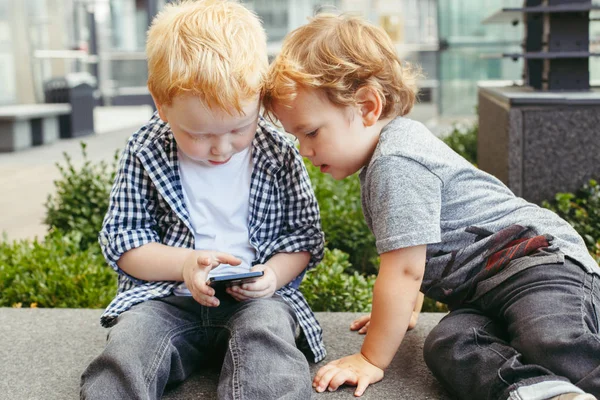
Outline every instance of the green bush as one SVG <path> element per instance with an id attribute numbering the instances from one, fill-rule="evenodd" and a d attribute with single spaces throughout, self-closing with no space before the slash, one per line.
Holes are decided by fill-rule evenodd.
<path id="1" fill-rule="evenodd" d="M 102 308 L 107 306 L 116 293 L 116 275 L 106 264 L 97 245 L 81 250 L 82 235 L 75 233 L 64 235 L 58 231 L 46 236 L 44 242 L 26 240 L 9 242 L 4 238 L 0 245 L 0 306 L 7 306 L 75 308 Z"/>
<path id="2" fill-rule="evenodd" d="M 301 284 L 300 289 L 307 300 L 313 311 L 336 311 L 371 312 L 371 304 L 372 290 L 375 279 L 375 275 L 364 276 L 355 271 L 351 272 L 351 266 L 348 255 L 337 249 L 330 250 L 326 248 L 324 258 L 318 266 L 307 272 L 305 277 Z"/>
<path id="3" fill-rule="evenodd" d="M 555 212 L 562 218 L 571 224 L 574 228 L 583 238 L 590 252 L 600 264 L 600 185 L 596 180 L 591 180 L 575 193 L 557 193 L 553 201 L 543 201 L 542 206 Z"/>
<path id="4" fill-rule="evenodd" d="M 364 274 L 373 274 L 377 272 L 378 266 L 378 255 L 375 245 L 375 240 L 364 219 L 362 208 L 360 190 L 360 184 L 357 174 L 340 181 L 334 180 L 331 176 L 321 173 L 317 167 L 313 166 L 306 160 L 306 166 L 320 207 L 323 231 L 329 248 L 341 250 L 349 255 L 349 261 L 352 266 L 351 269 Z"/>
<path id="5" fill-rule="evenodd" d="M 427 297 L 425 297 L 423 302 L 422 311 L 423 312 L 446 312 L 448 311 L 448 307 L 444 304 Z"/>
<path id="6" fill-rule="evenodd" d="M 86 144 L 82 142 L 81 147 L 84 162 L 80 169 L 76 169 L 69 155 L 64 152 L 65 166 L 56 163 L 62 178 L 54 182 L 56 193 L 48 196 L 46 204 L 46 217 L 44 222 L 49 225 L 50 231 L 55 231 L 65 234 L 73 231 L 78 233 L 81 237 L 80 245 L 83 251 L 91 245 L 97 243 L 97 238 L 102 224 L 103 218 L 108 208 L 109 194 L 115 177 L 118 152 L 115 153 L 113 161 L 110 165 L 103 161 L 95 164 L 88 159 L 86 149 Z"/>
<path id="7" fill-rule="evenodd" d="M 477 148 L 478 124 L 474 124 L 470 126 L 454 125 L 451 133 L 443 138 L 443 141 L 456 152 L 466 159 L 466 160 L 475 165 L 477 164 Z"/>

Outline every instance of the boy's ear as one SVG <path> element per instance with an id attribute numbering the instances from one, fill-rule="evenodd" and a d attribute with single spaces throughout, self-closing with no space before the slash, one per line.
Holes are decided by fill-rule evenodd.
<path id="1" fill-rule="evenodd" d="M 372 86 L 363 86 L 357 90 L 355 97 L 358 104 L 363 122 L 364 126 L 373 126 L 378 121 L 383 109 L 383 102 L 378 92 Z"/>
<path id="2" fill-rule="evenodd" d="M 168 122 L 165 111 L 162 104 L 159 103 L 154 96 L 154 95 L 151 94 L 153 100 L 159 115 L 162 121 L 167 122 Z"/>

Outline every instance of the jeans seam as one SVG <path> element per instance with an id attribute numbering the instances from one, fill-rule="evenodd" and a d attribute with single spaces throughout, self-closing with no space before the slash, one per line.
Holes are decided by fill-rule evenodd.
<path id="1" fill-rule="evenodd" d="M 485 347 L 481 346 L 478 342 L 478 329 L 483 329 L 492 322 L 487 322 L 483 327 L 479 328 L 472 328 L 474 333 L 475 343 L 480 349 L 485 350 L 491 351 L 499 356 L 506 361 L 508 361 L 508 359 L 502 354 L 494 349 L 490 346 Z M 510 386 L 508 382 L 501 376 L 499 368 L 497 371 L 497 375 L 498 377 L 502 382 L 508 386 Z"/>
<path id="2" fill-rule="evenodd" d="M 598 314 L 598 310 L 596 306 L 596 303 L 598 300 L 595 295 L 594 290 L 595 285 L 598 278 L 594 275 L 592 275 L 591 289 L 590 292 L 591 302 L 595 320 L 594 319 L 595 324 L 596 332 L 600 332 L 600 323 Z"/>
<path id="3" fill-rule="evenodd" d="M 152 362 L 151 366 L 144 375 L 144 379 L 147 389 L 149 389 L 150 385 L 156 377 L 156 373 L 166 353 L 168 347 L 168 343 L 170 343 L 171 339 L 185 333 L 197 330 L 201 330 L 202 327 L 195 323 L 189 323 L 184 325 L 174 328 L 166 333 L 163 337 L 158 349 L 157 353 Z"/>
<path id="4" fill-rule="evenodd" d="M 230 331 L 229 350 L 232 360 L 233 367 L 232 376 L 232 381 L 233 399 L 242 399 L 240 380 L 239 373 L 240 375 L 239 360 L 239 353 L 237 343 L 237 336 Z"/>
<path id="5" fill-rule="evenodd" d="M 594 312 L 595 321 L 595 325 L 598 326 L 597 310 L 594 303 L 594 287 L 596 276 L 590 273 L 586 273 L 586 281 L 591 279 L 589 293 L 590 301 L 592 308 Z M 582 305 L 582 324 L 585 328 L 586 325 L 584 319 L 583 321 L 584 315 L 585 302 L 587 299 L 587 293 L 585 290 L 585 281 L 584 283 L 584 301 Z M 600 338 L 599 333 L 590 332 L 588 328 L 583 333 L 592 336 L 597 342 L 600 342 Z"/>

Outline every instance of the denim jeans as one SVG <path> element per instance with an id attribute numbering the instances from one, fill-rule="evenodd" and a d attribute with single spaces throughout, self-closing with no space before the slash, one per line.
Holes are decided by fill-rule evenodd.
<path id="1" fill-rule="evenodd" d="M 498 399 L 541 400 L 565 393 L 585 391 L 600 397 L 600 339 L 597 313 L 600 308 L 600 277 L 587 272 L 567 257 L 564 264 L 550 264 L 535 266 L 515 274 L 479 298 L 451 312 L 432 331 L 425 342 L 424 353 L 425 361 L 438 380 L 460 399 L 494 400 Z"/>
<path id="2" fill-rule="evenodd" d="M 308 362 L 303 353 L 295 346 L 296 317 L 290 306 L 278 296 L 270 298 L 238 302 L 224 293 L 217 293 L 222 304 L 215 308 L 201 306 L 193 298 L 171 296 L 138 304 L 119 316 L 116 323 L 109 332 L 107 344 L 103 352 L 95 358 L 84 372 L 81 379 L 81 399 L 160 399 L 167 384 L 181 383 L 198 368 L 221 366 L 221 371 L 217 390 L 219 399 L 309 399 L 312 392 Z"/>

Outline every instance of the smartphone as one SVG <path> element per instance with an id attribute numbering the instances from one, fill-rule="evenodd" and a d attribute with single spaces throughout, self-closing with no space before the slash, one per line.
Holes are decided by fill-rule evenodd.
<path id="1" fill-rule="evenodd" d="M 256 279 L 264 275 L 264 271 L 254 271 L 252 272 L 228 275 L 216 276 L 209 278 L 207 284 L 214 288 L 220 286 L 227 287 L 239 285 L 256 281 Z"/>

